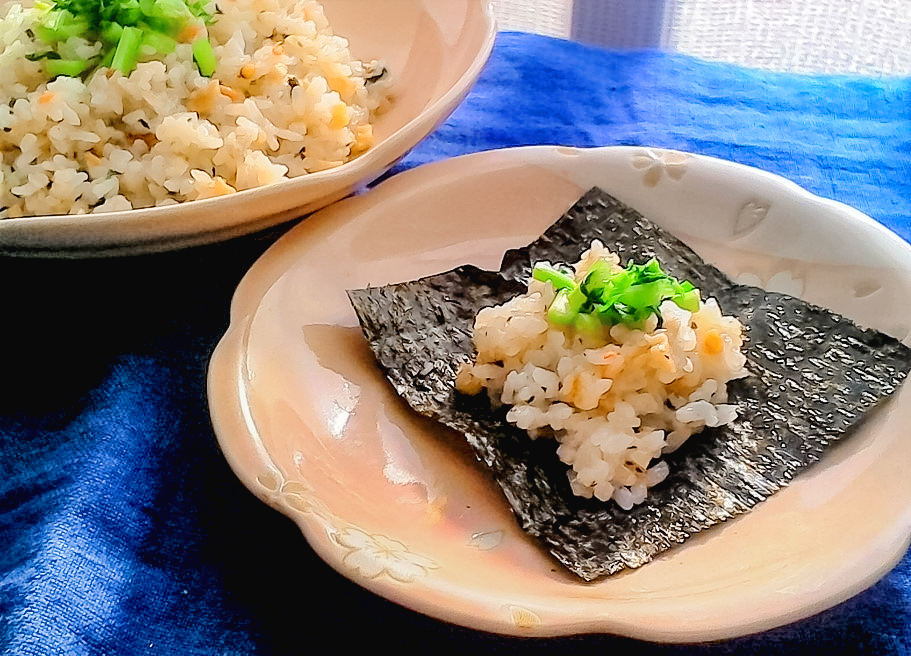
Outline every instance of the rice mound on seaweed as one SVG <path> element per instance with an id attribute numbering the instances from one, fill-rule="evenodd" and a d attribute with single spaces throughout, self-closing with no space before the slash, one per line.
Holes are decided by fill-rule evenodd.
<path id="1" fill-rule="evenodd" d="M 532 439 L 546 434 L 559 440 L 558 457 L 569 466 L 569 480 L 575 495 L 614 501 L 626 510 L 646 499 L 647 490 L 667 478 L 669 467 L 662 455 L 675 451 L 694 433 L 731 422 L 737 414 L 734 406 L 727 403 L 727 382 L 746 375 L 741 322 L 723 315 L 715 299 L 697 300 L 698 306 L 690 312 L 668 298 L 639 325 L 597 322 L 582 329 L 571 323 L 561 325 L 547 317 L 558 293 L 553 283 L 532 278 L 526 292 L 500 305 L 480 309 L 475 322 L 473 340 L 477 353 L 474 363 L 460 368 L 455 387 L 462 393 L 476 394 L 485 388 L 494 406 L 510 405 L 505 418 L 528 432 Z M 574 280 L 583 282 L 596 263 L 603 263 L 615 272 L 623 270 L 617 257 L 596 240 L 574 267 Z"/>
<path id="2" fill-rule="evenodd" d="M 348 291 L 366 339 L 394 389 L 413 409 L 461 433 L 501 489 L 521 527 L 571 572 L 588 581 L 645 564 L 704 530 L 747 511 L 783 487 L 852 431 L 899 388 L 911 367 L 911 350 L 896 339 L 794 297 L 734 283 L 680 240 L 597 187 L 586 193 L 537 240 L 525 247 L 507 251 L 498 273 L 466 266 L 411 282 Z M 668 275 L 691 283 L 741 323 L 746 337 L 742 349 L 750 375 L 728 382 L 728 402 L 736 406 L 737 416 L 729 423 L 709 428 L 668 456 L 669 472 L 642 502 L 625 511 L 615 503 L 576 495 L 550 440 L 530 440 L 528 432 L 507 421 L 505 406 L 494 409 L 486 395 L 466 396 L 455 389 L 458 371 L 474 359 L 473 327 L 480 309 L 505 303 L 526 292 L 534 262 L 575 262 L 596 238 L 627 262 L 657 259 Z"/>

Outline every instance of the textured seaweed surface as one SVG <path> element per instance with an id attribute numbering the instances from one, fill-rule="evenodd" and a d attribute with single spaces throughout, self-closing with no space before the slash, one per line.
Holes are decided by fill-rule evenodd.
<path id="1" fill-rule="evenodd" d="M 464 267 L 409 283 L 348 291 L 370 345 L 396 390 L 414 409 L 462 432 L 500 485 L 523 529 L 540 539 L 561 563 L 587 581 L 643 564 L 696 533 L 746 511 L 791 481 L 796 474 L 819 459 L 828 446 L 849 433 L 870 411 L 897 389 L 911 365 L 911 350 L 889 336 L 859 327 L 849 320 L 795 298 L 737 284 L 703 260 L 685 244 L 601 190 L 592 189 L 532 245 L 505 253 L 500 274 Z M 474 317 L 481 307 L 502 303 L 523 291 L 533 261 L 575 262 L 595 237 L 619 254 L 623 262 L 656 256 L 670 274 L 693 281 L 705 298 L 715 296 L 725 313 L 737 316 L 745 326 L 749 377 L 730 384 L 730 397 L 738 406 L 738 419 L 729 426 L 705 431 L 668 458 L 672 474 L 630 512 L 613 505 L 572 495 L 565 465 L 558 461 L 553 440 L 533 440 L 505 420 L 505 411 L 492 411 L 486 396 L 466 397 L 453 390 L 458 364 L 473 357 L 472 334 Z"/>

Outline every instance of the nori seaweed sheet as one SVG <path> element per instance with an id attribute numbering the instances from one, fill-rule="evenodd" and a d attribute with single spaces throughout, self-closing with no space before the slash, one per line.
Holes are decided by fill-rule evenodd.
<path id="1" fill-rule="evenodd" d="M 600 189 L 592 189 L 534 243 L 506 253 L 499 274 L 468 266 L 408 283 L 348 291 L 366 337 L 396 391 L 416 410 L 464 434 L 480 460 L 490 469 L 523 529 L 543 542 L 554 557 L 582 579 L 589 580 L 640 566 L 693 535 L 748 510 L 784 486 L 802 470 L 818 460 L 831 444 L 849 434 L 865 416 L 898 388 L 911 366 L 911 350 L 887 335 L 857 326 L 850 320 L 796 298 L 735 283 L 675 237 Z M 596 238 L 619 254 L 623 263 L 657 257 L 666 271 L 699 287 L 704 298 L 716 297 L 724 313 L 738 317 L 745 327 L 749 377 L 729 383 L 730 402 L 738 404 L 738 418 L 730 425 L 703 431 L 666 458 L 672 471 L 665 481 L 651 489 L 645 502 L 626 512 L 613 503 L 577 497 L 570 489 L 566 467 L 556 456 L 556 443 L 550 439 L 533 440 L 505 420 L 505 409 L 493 410 L 485 393 L 470 397 L 454 391 L 454 377 L 460 363 L 473 358 L 472 332 L 475 315 L 481 307 L 499 304 L 525 291 L 532 264 L 538 261 L 574 263 Z"/>

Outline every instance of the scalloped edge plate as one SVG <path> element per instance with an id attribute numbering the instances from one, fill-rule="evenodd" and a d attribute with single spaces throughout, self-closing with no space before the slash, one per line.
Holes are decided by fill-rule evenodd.
<path id="1" fill-rule="evenodd" d="M 881 578 L 906 552 L 911 534 L 911 442 L 905 436 L 911 410 L 907 386 L 850 439 L 832 449 L 822 461 L 751 512 L 698 535 L 643 567 L 586 585 L 566 572 L 519 530 L 497 489 L 458 435 L 416 415 L 394 394 L 368 349 L 344 290 L 409 280 L 467 263 L 496 269 L 505 249 L 530 243 L 586 190 L 597 184 L 667 228 L 733 277 L 800 296 L 907 341 L 911 319 L 911 246 L 869 218 L 842 204 L 818 198 L 777 176 L 737 164 L 681 152 L 632 147 L 584 149 L 542 146 L 485 152 L 426 165 L 388 179 L 369 192 L 324 209 L 287 233 L 252 267 L 235 292 L 229 328 L 213 354 L 208 378 L 211 416 L 223 453 L 242 482 L 257 496 L 295 521 L 314 550 L 342 575 L 391 600 L 434 617 L 481 630 L 525 637 L 604 632 L 657 641 L 691 642 L 736 637 L 792 622 L 842 602 Z"/>

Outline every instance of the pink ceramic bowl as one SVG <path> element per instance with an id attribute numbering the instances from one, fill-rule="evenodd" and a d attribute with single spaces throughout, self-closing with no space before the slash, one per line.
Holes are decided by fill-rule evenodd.
<path id="1" fill-rule="evenodd" d="M 379 176 L 445 119 L 466 96 L 492 50 L 496 32 L 492 6 L 485 0 L 321 0 L 334 32 L 348 39 L 353 57 L 384 60 L 395 77 L 395 103 L 375 121 L 375 145 L 360 157 L 337 168 L 222 197 L 172 206 L 81 216 L 34 217 L 0 220 L 0 254 L 36 257 L 73 257 L 106 256 L 161 251 L 222 240 L 263 229 L 296 218 L 339 200 Z"/>

